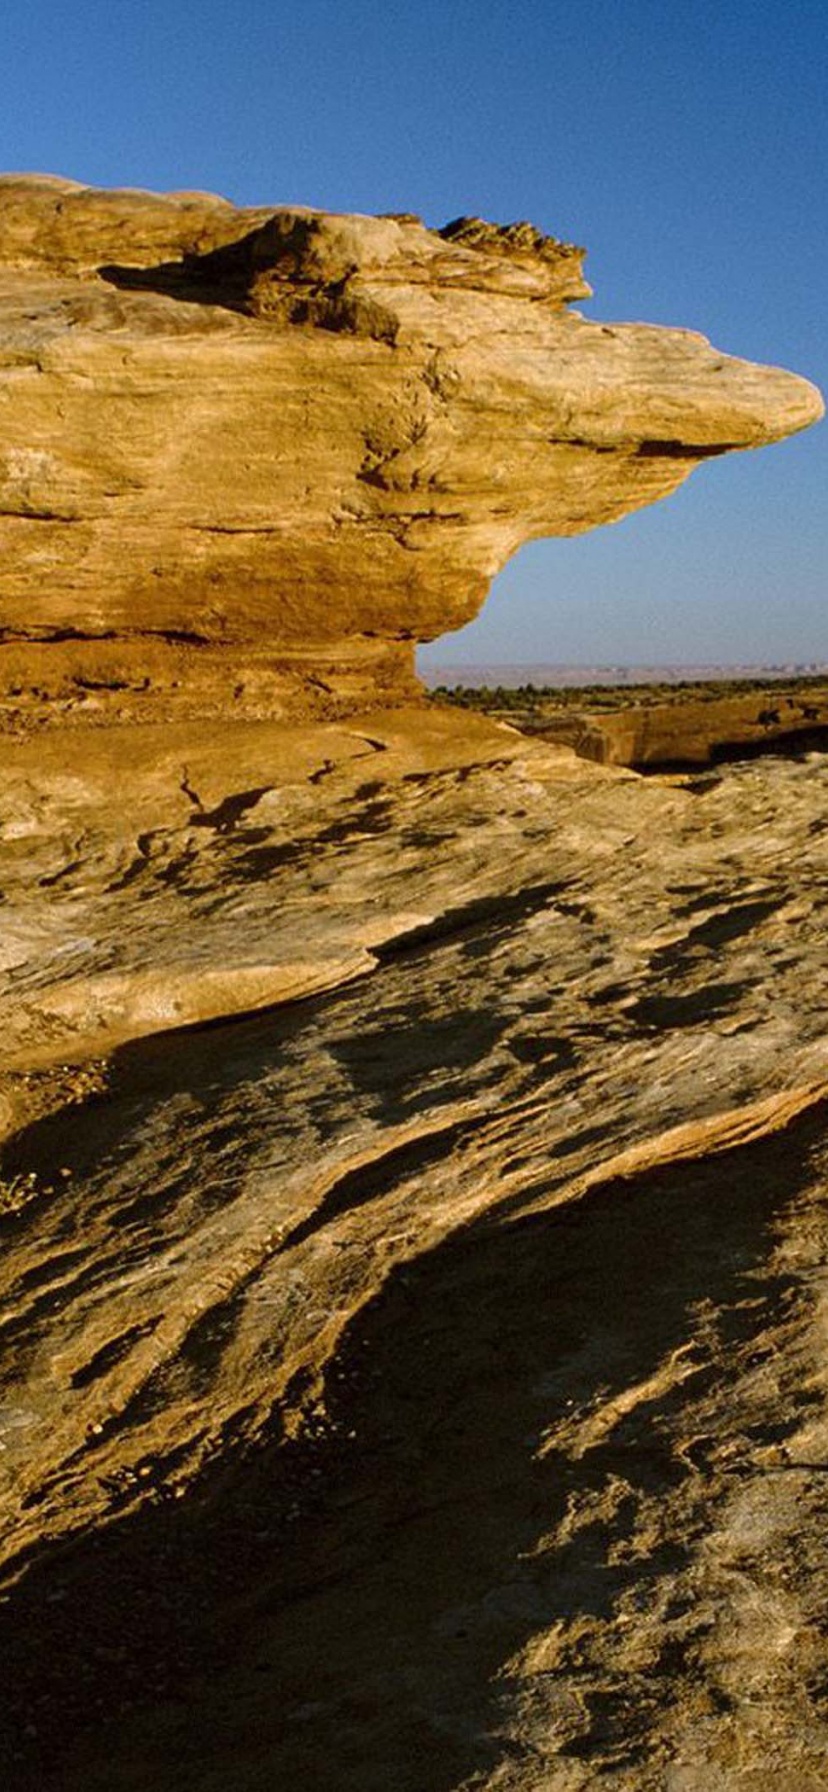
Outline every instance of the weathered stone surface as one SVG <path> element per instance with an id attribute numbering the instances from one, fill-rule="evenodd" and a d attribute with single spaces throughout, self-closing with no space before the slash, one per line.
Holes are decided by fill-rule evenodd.
<path id="1" fill-rule="evenodd" d="M 804 381 L 727 360 L 684 333 L 587 324 L 562 309 L 582 289 L 579 254 L 532 231 L 463 220 L 437 234 L 411 219 L 338 219 L 296 209 L 240 213 L 212 197 L 97 194 L 59 181 L 0 182 L 0 614 L 0 785 L 0 1232 L 0 1629 L 6 1698 L 0 1716 L 3 1786 L 82 1792 L 256 1792 L 283 1784 L 327 1792 L 585 1792 L 599 1779 L 623 1792 L 815 1792 L 824 1783 L 826 1363 L 825 755 L 652 781 L 454 711 L 384 703 L 406 680 L 412 641 L 467 617 L 493 568 L 527 534 L 583 529 L 670 490 L 698 458 L 799 428 L 819 407 Z M 317 704 L 328 721 L 282 724 Z"/>
<path id="2" fill-rule="evenodd" d="M 339 217 L 295 208 L 239 210 L 211 196 L 97 192 L 61 180 L 0 179 L 0 694 L 7 717 L 155 717 L 184 713 L 333 714 L 413 692 L 412 644 L 461 625 L 476 613 L 492 576 L 526 539 L 588 530 L 669 493 L 702 458 L 779 439 L 816 418 L 821 400 L 807 381 L 721 355 L 691 331 L 587 322 L 564 307 L 586 293 L 580 252 L 531 230 L 462 219 L 439 234 L 411 218 Z"/>
<path id="3" fill-rule="evenodd" d="M 625 765 L 639 769 L 702 766 L 757 752 L 823 750 L 828 746 L 828 687 L 815 682 L 787 687 L 782 682 L 749 691 L 718 693 L 711 687 L 697 691 L 677 691 L 667 700 L 641 696 L 611 708 L 569 702 L 559 705 L 552 699 L 527 701 L 524 717 L 513 716 L 516 723 L 543 738 L 573 747 L 582 756 L 602 764 Z"/>
<path id="4" fill-rule="evenodd" d="M 801 691 L 773 691 L 673 703 L 665 702 L 633 707 L 612 716 L 596 715 L 585 718 L 585 730 L 578 749 L 602 763 L 633 765 L 637 767 L 676 765 L 704 765 L 736 755 L 774 750 L 793 751 L 809 746 L 825 748 L 828 744 L 828 689 Z"/>
<path id="5" fill-rule="evenodd" d="M 783 1770 L 816 1792 L 827 1737 L 823 1716 L 825 1370 L 825 758 L 759 760 L 679 784 L 639 778 L 452 712 L 417 710 L 299 731 L 269 724 L 92 731 L 2 743 L 5 1099 L 18 1133 L 4 1162 L 10 1212 L 2 1223 L 3 1449 L 7 1783 L 84 1788 L 328 1786 L 351 1792 L 469 1786 L 587 1792 L 598 1774 L 624 1792 L 712 1786 L 776 1792 Z M 168 1029 L 266 1003 L 233 1025 Z"/>

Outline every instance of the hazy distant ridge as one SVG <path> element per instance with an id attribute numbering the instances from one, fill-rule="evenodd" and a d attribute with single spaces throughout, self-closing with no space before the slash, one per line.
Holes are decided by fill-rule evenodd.
<path id="1" fill-rule="evenodd" d="M 639 665 L 571 665 L 542 662 L 459 664 L 438 664 L 417 668 L 427 687 L 448 686 L 516 688 L 528 684 L 565 688 L 599 684 L 616 685 L 655 683 L 730 681 L 741 678 L 785 679 L 828 675 L 828 662 L 814 662 L 765 665 L 745 664 Z"/>

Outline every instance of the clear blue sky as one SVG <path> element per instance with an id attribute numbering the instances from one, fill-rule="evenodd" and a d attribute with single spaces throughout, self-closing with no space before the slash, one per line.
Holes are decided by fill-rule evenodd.
<path id="1" fill-rule="evenodd" d="M 211 189 L 244 203 L 298 201 L 336 210 L 414 210 L 436 225 L 464 211 L 504 221 L 522 217 L 589 248 L 587 272 L 596 292 L 587 315 L 679 324 L 701 329 L 725 350 L 789 366 L 826 385 L 828 8 L 823 0 L 692 0 L 416 0 L 72 0 L 30 0 L 4 9 L 0 29 L 0 168 L 60 173 L 91 184 Z M 702 467 L 677 496 L 612 528 L 569 542 L 533 544 L 497 580 L 482 619 L 462 636 L 448 637 L 431 657 L 575 661 L 828 660 L 828 429 L 824 425 L 786 445 Z"/>

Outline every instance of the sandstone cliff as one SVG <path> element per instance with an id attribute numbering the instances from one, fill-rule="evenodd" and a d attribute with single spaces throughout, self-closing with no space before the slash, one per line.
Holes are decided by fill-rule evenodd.
<path id="1" fill-rule="evenodd" d="M 501 228 L 465 219 L 435 233 L 411 217 L 341 217 L 295 208 L 240 210 L 212 196 L 97 192 L 66 181 L 5 176 L 0 182 L 0 697 L 7 713 L 110 715 L 331 713 L 412 692 L 413 644 L 464 624 L 476 613 L 492 576 L 523 541 L 548 534 L 574 535 L 670 493 L 701 458 L 773 441 L 815 419 L 821 400 L 805 381 L 721 355 L 691 331 L 588 322 L 566 306 L 587 295 L 579 251 L 522 225 Z"/>
<path id="2" fill-rule="evenodd" d="M 725 359 L 687 333 L 587 324 L 563 308 L 583 291 L 579 254 L 522 226 L 335 218 L 295 209 L 242 212 L 209 197 L 92 193 L 60 181 L 0 183 L 2 810 L 0 814 L 0 1333 L 0 1631 L 6 1694 L 0 1720 L 3 1784 L 17 1792 L 251 1792 L 286 1784 L 326 1792 L 615 1792 L 818 1792 L 824 1783 L 828 1377 L 826 1371 L 825 755 L 770 759 L 668 781 L 576 759 L 573 751 L 434 706 L 382 707 L 409 682 L 411 643 L 471 614 L 493 569 L 527 534 L 584 529 L 670 490 L 701 456 L 774 439 L 818 412 L 804 381 Z"/>

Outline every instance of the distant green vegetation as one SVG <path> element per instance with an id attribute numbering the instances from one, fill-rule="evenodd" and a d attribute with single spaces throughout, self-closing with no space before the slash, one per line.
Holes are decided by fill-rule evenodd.
<path id="1" fill-rule="evenodd" d="M 658 704 L 709 701 L 760 691 L 778 699 L 783 694 L 826 687 L 826 676 L 813 675 L 780 679 L 749 677 L 709 681 L 685 680 L 623 685 L 594 684 L 562 687 L 536 686 L 530 682 L 516 687 L 493 686 L 438 685 L 431 693 L 433 698 L 463 708 L 510 719 L 520 725 L 538 725 L 559 711 L 606 712 Z"/>

